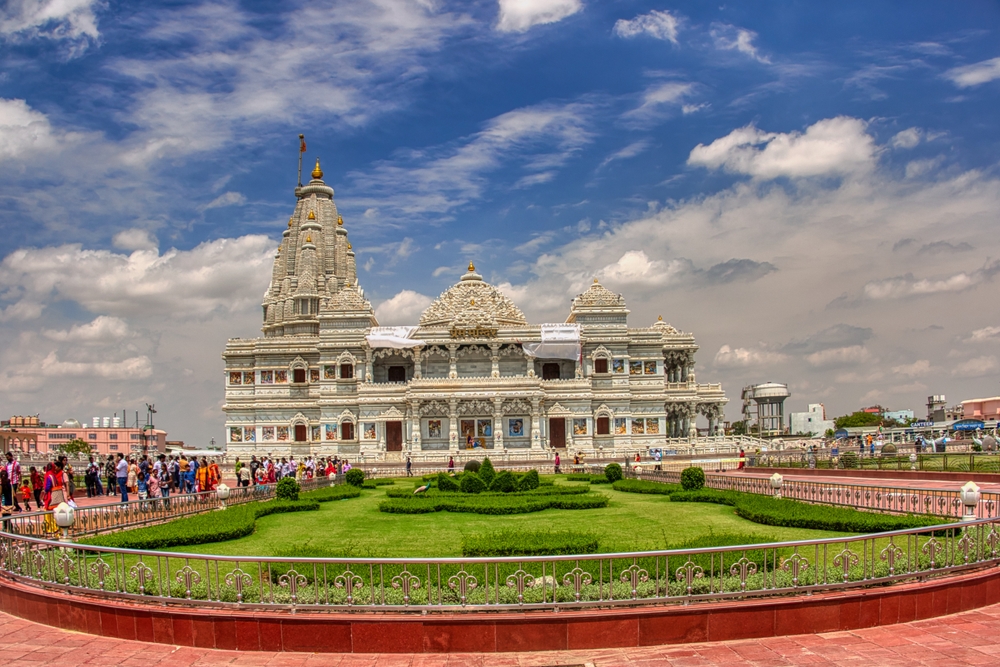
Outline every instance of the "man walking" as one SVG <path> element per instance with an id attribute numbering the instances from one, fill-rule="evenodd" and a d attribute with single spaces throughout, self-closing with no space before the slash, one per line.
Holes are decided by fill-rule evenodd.
<path id="1" fill-rule="evenodd" d="M 128 488 L 127 484 L 128 480 L 128 470 L 129 466 L 122 453 L 118 453 L 118 458 L 116 468 L 116 475 L 117 485 L 121 492 L 121 502 L 125 503 L 128 502 Z"/>
<path id="2" fill-rule="evenodd" d="M 21 485 L 21 469 L 18 461 L 14 459 L 12 452 L 8 451 L 6 455 L 7 462 L 5 467 L 7 472 L 8 479 L 13 489 L 18 489 Z M 12 494 L 14 510 L 18 512 L 22 512 L 17 496 L 16 492 Z"/>
<path id="3" fill-rule="evenodd" d="M 411 458 L 407 455 L 406 462 L 406 476 L 411 478 L 412 474 L 412 463 Z"/>

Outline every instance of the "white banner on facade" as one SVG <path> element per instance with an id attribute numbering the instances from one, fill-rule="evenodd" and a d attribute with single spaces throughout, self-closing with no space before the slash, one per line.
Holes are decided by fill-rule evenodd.
<path id="1" fill-rule="evenodd" d="M 422 340 L 410 338 L 418 327 L 414 326 L 398 326 L 396 327 L 373 327 L 366 336 L 366 340 L 371 348 L 385 348 L 404 349 L 423 346 L 426 343 Z"/>
<path id="2" fill-rule="evenodd" d="M 576 324 L 542 324 L 541 329 L 541 335 L 542 341 L 538 343 L 522 343 L 522 347 L 526 354 L 535 358 L 548 359 L 557 359 L 578 360 L 581 352 L 580 337 L 580 326 Z"/>

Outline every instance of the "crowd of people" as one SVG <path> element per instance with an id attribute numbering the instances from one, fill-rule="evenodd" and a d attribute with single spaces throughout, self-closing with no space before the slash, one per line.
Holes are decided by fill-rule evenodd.
<path id="1" fill-rule="evenodd" d="M 308 480 L 320 475 L 327 477 L 331 474 L 342 474 L 351 470 L 351 465 L 347 459 L 341 459 L 337 456 L 325 458 L 306 457 L 303 461 L 296 461 L 294 457 L 283 458 L 264 456 L 259 459 L 254 454 L 248 464 L 237 457 L 234 466 L 239 486 L 248 486 L 252 484 L 266 484 L 275 483 L 283 477 L 293 477 L 299 481 Z"/>

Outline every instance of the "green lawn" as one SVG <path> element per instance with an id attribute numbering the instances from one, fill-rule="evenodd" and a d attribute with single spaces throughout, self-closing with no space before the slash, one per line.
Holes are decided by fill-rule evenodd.
<path id="1" fill-rule="evenodd" d="M 580 510 L 546 510 L 538 513 L 498 516 L 443 512 L 414 515 L 387 514 L 378 511 L 378 503 L 385 498 L 385 487 L 364 491 L 360 498 L 320 504 L 320 511 L 267 516 L 258 520 L 256 533 L 248 537 L 227 542 L 179 548 L 174 550 L 196 553 L 260 556 L 272 556 L 293 546 L 328 549 L 343 557 L 436 557 L 461 556 L 461 536 L 509 528 L 587 531 L 598 535 L 601 552 L 614 552 L 661 549 L 710 533 L 741 533 L 774 538 L 781 541 L 837 536 L 843 533 L 758 525 L 736 516 L 729 506 L 695 503 L 672 503 L 664 496 L 615 492 L 606 485 L 592 485 L 593 492 L 611 496 L 607 508 Z M 413 479 L 397 481 L 397 485 L 414 486 Z M 556 483 L 570 483 L 559 477 Z"/>

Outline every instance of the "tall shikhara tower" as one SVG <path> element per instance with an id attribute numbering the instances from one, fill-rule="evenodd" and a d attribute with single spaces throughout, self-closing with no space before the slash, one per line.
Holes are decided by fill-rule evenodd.
<path id="1" fill-rule="evenodd" d="M 364 308 L 364 299 L 357 287 L 355 257 L 342 219 L 334 201 L 334 190 L 322 181 L 323 173 L 318 158 L 310 182 L 295 189 L 297 202 L 275 257 L 271 281 L 263 300 L 263 332 L 266 337 L 297 335 L 315 336 L 319 334 L 321 314 L 346 297 Z M 355 294 L 341 294 L 348 289 Z"/>

